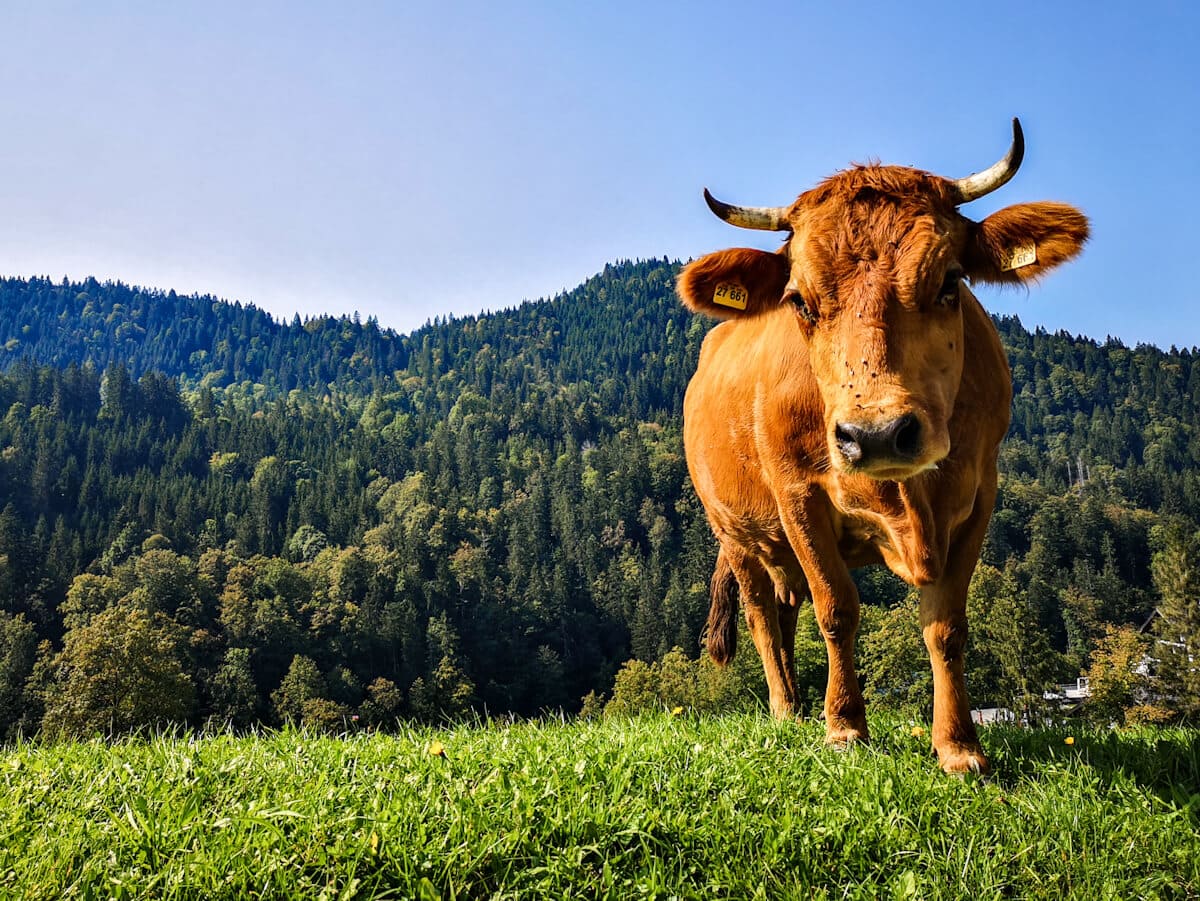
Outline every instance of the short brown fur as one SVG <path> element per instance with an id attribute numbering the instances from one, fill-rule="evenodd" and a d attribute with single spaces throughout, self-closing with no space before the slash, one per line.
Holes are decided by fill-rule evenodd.
<path id="1" fill-rule="evenodd" d="M 797 606 L 811 597 L 830 657 L 825 713 L 829 742 L 861 740 L 868 736 L 865 709 L 852 657 L 860 603 L 849 569 L 880 562 L 921 591 L 921 623 L 934 675 L 933 747 L 946 771 L 985 770 L 988 765 L 971 722 L 963 672 L 966 591 L 985 535 L 997 488 L 996 457 L 1009 423 L 1011 384 L 1006 358 L 993 324 L 961 278 L 1000 283 L 1033 279 L 1076 254 L 1088 236 L 1087 218 L 1063 203 L 1035 203 L 1009 207 L 976 224 L 957 211 L 952 183 L 918 170 L 872 165 L 842 172 L 800 196 L 788 210 L 789 237 L 777 253 L 740 248 L 707 255 L 684 268 L 677 286 L 688 308 L 727 320 L 708 334 L 685 403 L 685 440 L 689 470 L 720 546 L 707 634 L 710 653 L 720 663 L 732 656 L 736 580 L 752 637 L 762 660 L 775 716 L 796 716 L 799 704 L 792 661 Z M 749 294 L 744 312 L 714 303 L 714 289 L 722 283 L 738 284 Z M 1014 246 L 1035 244 L 1037 261 L 1010 272 L 1002 269 Z"/>

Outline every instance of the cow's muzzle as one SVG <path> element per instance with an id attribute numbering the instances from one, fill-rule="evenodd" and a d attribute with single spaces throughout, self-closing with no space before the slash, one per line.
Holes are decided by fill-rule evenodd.
<path id="1" fill-rule="evenodd" d="M 835 439 L 837 447 L 848 467 L 858 469 L 880 468 L 892 464 L 899 466 L 911 464 L 920 456 L 922 448 L 922 426 L 916 415 L 908 413 L 887 422 L 839 422 L 835 427 Z"/>

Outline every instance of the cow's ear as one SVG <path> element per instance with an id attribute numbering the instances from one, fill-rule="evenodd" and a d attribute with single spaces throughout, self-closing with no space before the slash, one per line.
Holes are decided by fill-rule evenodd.
<path id="1" fill-rule="evenodd" d="M 726 319 L 755 315 L 778 307 L 789 279 L 790 263 L 785 255 L 747 248 L 735 248 L 706 255 L 688 264 L 678 277 L 677 290 L 682 302 L 691 310 L 717 318 Z"/>
<path id="2" fill-rule="evenodd" d="M 973 280 L 994 283 L 1015 283 L 1033 280 L 1078 254 L 1089 236 L 1089 224 L 1086 216 L 1072 206 L 1054 202 L 1034 202 L 1007 207 L 994 213 L 973 226 L 964 261 L 964 268 Z"/>

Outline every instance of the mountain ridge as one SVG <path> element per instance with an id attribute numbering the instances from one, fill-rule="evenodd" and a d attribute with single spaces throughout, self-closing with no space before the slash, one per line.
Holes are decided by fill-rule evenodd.
<path id="1" fill-rule="evenodd" d="M 158 635 L 174 635 L 189 722 L 225 715 L 239 722 L 279 720 L 302 708 L 272 699 L 290 677 L 341 709 L 362 709 L 377 679 L 394 685 L 397 712 L 428 719 L 469 708 L 528 713 L 605 690 L 624 659 L 656 660 L 677 644 L 695 655 L 716 546 L 688 481 L 681 436 L 682 398 L 710 323 L 686 312 L 674 296 L 675 263 L 653 260 L 612 264 L 571 292 L 487 315 L 436 320 L 404 337 L 348 318 L 288 328 L 252 308 L 198 302 L 178 306 L 123 286 L 107 291 L 100 283 L 0 282 L 0 333 L 22 341 L 0 356 L 0 626 L 36 642 L 20 655 L 0 653 L 0 729 L 31 721 L 5 712 L 4 662 L 42 660 L 46 669 L 20 707 L 63 720 L 65 700 L 82 692 L 68 663 L 95 620 L 149 611 Z M 1144 620 L 1158 595 L 1150 565 L 1157 529 L 1178 521 L 1195 532 L 1200 518 L 1200 364 L 1193 353 L 1056 336 L 1004 317 L 996 320 L 1016 378 L 1012 430 L 1001 451 L 1001 490 L 982 560 L 1021 613 L 1020 628 L 1047 649 L 1037 678 L 1078 674 L 1108 625 Z M 904 587 L 880 570 L 863 570 L 858 579 L 869 609 L 882 610 L 904 598 Z M 21 698 L 34 671 L 26 667 L 11 690 Z M 231 679 L 246 690 L 239 701 L 224 695 Z M 76 360 L 91 346 L 104 366 Z"/>
<path id="2" fill-rule="evenodd" d="M 279 317 L 251 303 L 227 300 L 211 294 L 178 295 L 173 289 L 151 288 L 92 278 L 55 282 L 47 277 L 0 277 L 0 369 L 20 361 L 57 366 L 91 363 L 102 369 L 120 359 L 134 377 L 150 369 L 193 382 L 215 374 L 227 383 L 268 378 L 283 392 L 300 386 L 291 370 L 273 371 L 263 360 L 285 338 L 304 348 L 322 344 L 335 335 L 344 360 L 331 368 L 328 361 L 316 371 L 317 383 L 351 379 L 370 380 L 406 367 L 411 347 L 428 331 L 449 325 L 512 315 L 527 307 L 557 303 L 587 289 L 588 285 L 626 267 L 661 266 L 675 273 L 681 265 L 677 260 L 616 260 L 572 290 L 479 313 L 439 316 L 408 332 L 379 326 L 374 315 L 363 321 L 358 314 Z M 992 316 L 999 323 L 1007 322 L 1034 335 L 1048 334 L 1076 343 L 1128 347 L 1118 335 L 1101 339 L 1060 329 L 1052 332 L 1040 326 L 1026 329 L 1019 316 Z M 1134 348 L 1198 353 L 1196 348 L 1163 348 L 1140 342 Z M 248 344 L 239 358 L 234 341 Z"/>

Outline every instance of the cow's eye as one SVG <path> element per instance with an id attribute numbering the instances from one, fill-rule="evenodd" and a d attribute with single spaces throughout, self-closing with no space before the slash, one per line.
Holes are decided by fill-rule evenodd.
<path id="1" fill-rule="evenodd" d="M 815 306 L 805 299 L 798 291 L 790 290 L 784 295 L 784 301 L 792 305 L 801 319 L 810 325 L 815 325 L 817 321 L 818 317 Z"/>
<path id="2" fill-rule="evenodd" d="M 942 285 L 939 290 L 936 302 L 937 306 L 944 308 L 952 309 L 958 305 L 960 284 L 963 274 L 962 270 L 956 267 L 947 272 Z"/>

